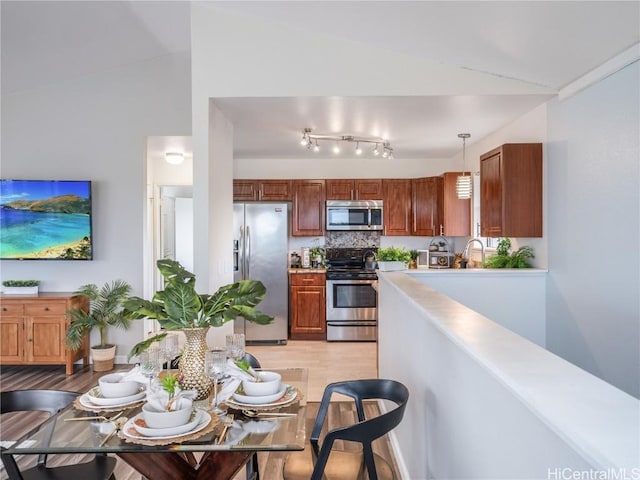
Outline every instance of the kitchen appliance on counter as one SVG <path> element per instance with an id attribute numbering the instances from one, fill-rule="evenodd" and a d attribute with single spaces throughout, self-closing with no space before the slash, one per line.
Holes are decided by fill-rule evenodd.
<path id="1" fill-rule="evenodd" d="M 326 203 L 326 230 L 341 230 L 345 231 L 354 230 L 365 230 L 374 231 L 383 229 L 383 200 L 377 200 L 347 201 L 343 200 L 328 200 Z"/>
<path id="2" fill-rule="evenodd" d="M 327 341 L 377 341 L 378 300 L 377 295 L 378 280 L 373 259 L 377 254 L 377 248 L 326 248 L 327 269 L 326 278 L 326 301 Z"/>
<path id="3" fill-rule="evenodd" d="M 266 286 L 266 296 L 258 306 L 261 311 L 274 317 L 274 323 L 267 325 L 258 325 L 238 317 L 234 322 L 234 333 L 245 333 L 246 344 L 286 344 L 288 332 L 288 211 L 288 204 L 268 203 L 234 203 L 234 238 L 233 242 L 234 272 L 234 282 L 244 279 L 260 280 Z"/>

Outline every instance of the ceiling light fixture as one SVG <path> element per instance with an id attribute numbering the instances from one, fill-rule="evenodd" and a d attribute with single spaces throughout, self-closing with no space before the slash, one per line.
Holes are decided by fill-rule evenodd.
<path id="1" fill-rule="evenodd" d="M 183 163 L 184 161 L 184 154 L 180 152 L 166 152 L 165 155 L 165 159 L 167 163 L 174 165 L 179 165 Z"/>
<path id="2" fill-rule="evenodd" d="M 462 138 L 463 142 L 463 168 L 462 175 L 457 176 L 456 187 L 456 193 L 458 199 L 470 199 L 472 195 L 472 179 L 470 171 L 469 175 L 465 175 L 466 159 L 465 160 L 466 143 L 466 139 L 472 136 L 468 133 L 460 133 L 457 137 Z"/>
<path id="3" fill-rule="evenodd" d="M 329 141 L 336 142 L 332 150 L 334 154 L 340 153 L 340 142 L 345 142 L 356 143 L 355 154 L 360 155 L 364 152 L 360 144 L 365 143 L 375 144 L 375 148 L 371 151 L 375 157 L 381 154 L 385 158 L 393 159 L 393 149 L 387 140 L 377 137 L 366 137 L 350 135 L 336 135 L 314 134 L 310 128 L 304 128 L 301 142 L 301 145 L 311 149 L 312 146 L 314 152 L 320 151 L 319 141 Z M 380 149 L 381 145 L 382 151 Z"/>

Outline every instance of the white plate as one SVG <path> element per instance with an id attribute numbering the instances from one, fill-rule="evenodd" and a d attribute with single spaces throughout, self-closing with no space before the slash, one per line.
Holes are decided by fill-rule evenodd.
<path id="1" fill-rule="evenodd" d="M 280 390 L 274 394 L 261 396 L 251 396 L 243 394 L 237 393 L 237 391 L 233 393 L 233 398 L 239 402 L 253 405 L 257 405 L 270 403 L 278 400 L 284 395 L 287 385 L 282 383 Z"/>
<path id="2" fill-rule="evenodd" d="M 197 410 L 197 415 L 194 421 L 188 423 L 182 426 L 162 429 L 157 429 L 141 428 L 134 423 L 138 418 L 143 418 L 141 413 L 128 420 L 122 429 L 125 436 L 136 439 L 169 439 L 179 437 L 184 435 L 196 433 L 206 427 L 209 423 L 211 419 L 210 414 L 202 410 Z M 141 430 L 147 432 L 151 431 L 150 435 L 144 434 Z M 188 425 L 191 428 L 185 429 Z"/>
<path id="3" fill-rule="evenodd" d="M 274 401 L 267 403 L 247 403 L 235 400 L 236 399 L 229 399 L 226 403 L 231 406 L 238 406 L 242 408 L 249 408 L 258 406 L 263 407 L 280 406 L 292 402 L 296 398 L 297 394 L 297 390 L 293 387 L 285 384 L 286 392 Z M 247 398 L 258 398 L 256 397 L 251 397 L 241 396 Z"/>
<path id="4" fill-rule="evenodd" d="M 136 394 L 124 397 L 117 397 L 107 398 L 102 395 L 98 386 L 91 388 L 84 396 L 94 406 L 120 406 L 129 404 L 144 399 L 146 394 L 145 388 L 143 385 Z"/>

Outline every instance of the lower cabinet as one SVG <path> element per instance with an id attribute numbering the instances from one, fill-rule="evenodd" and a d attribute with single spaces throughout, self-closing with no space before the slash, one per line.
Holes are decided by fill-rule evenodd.
<path id="1" fill-rule="evenodd" d="M 326 296 L 325 277 L 324 273 L 293 273 L 289 275 L 290 281 L 290 292 L 289 296 L 290 308 L 290 338 L 294 340 L 326 340 Z"/>
<path id="2" fill-rule="evenodd" d="M 64 293 L 41 293 L 36 296 L 18 297 L 4 295 L 0 296 L 0 363 L 4 365 L 65 365 L 67 375 L 73 374 L 73 363 L 82 357 L 84 366 L 88 365 L 88 339 L 79 350 L 74 352 L 67 349 L 65 345 L 66 332 L 69 322 L 67 311 L 72 308 L 88 309 L 86 298 Z"/>

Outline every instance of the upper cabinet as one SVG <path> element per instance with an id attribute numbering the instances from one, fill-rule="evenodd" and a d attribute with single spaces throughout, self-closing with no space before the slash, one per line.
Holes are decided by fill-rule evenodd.
<path id="1" fill-rule="evenodd" d="M 418 236 L 436 236 L 440 234 L 440 228 L 442 205 L 441 199 L 442 195 L 443 181 L 441 177 L 429 177 L 425 178 L 411 179 L 412 221 L 411 234 Z"/>
<path id="2" fill-rule="evenodd" d="M 324 234 L 325 214 L 325 180 L 292 180 L 292 236 L 320 236 Z"/>
<path id="3" fill-rule="evenodd" d="M 382 179 L 326 179 L 326 200 L 379 200 L 383 198 L 382 183 Z"/>
<path id="4" fill-rule="evenodd" d="M 529 143 L 525 144 L 505 144 L 480 156 L 480 165 L 481 236 L 489 237 L 542 237 L 542 143 Z"/>
<path id="5" fill-rule="evenodd" d="M 382 184 L 383 184 L 384 218 L 384 235 L 393 236 L 407 236 L 411 235 L 411 208 L 412 198 L 411 193 L 412 183 L 412 179 L 383 179 Z"/>
<path id="6" fill-rule="evenodd" d="M 470 220 L 471 210 L 471 199 L 462 200 L 457 198 L 456 187 L 457 178 L 463 172 L 447 172 L 442 176 L 443 186 L 443 190 L 439 202 L 441 209 L 439 235 L 454 236 L 471 236 L 471 224 Z"/>
<path id="7" fill-rule="evenodd" d="M 291 184 L 291 180 L 233 180 L 233 201 L 289 201 L 292 199 Z"/>

